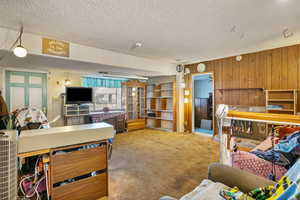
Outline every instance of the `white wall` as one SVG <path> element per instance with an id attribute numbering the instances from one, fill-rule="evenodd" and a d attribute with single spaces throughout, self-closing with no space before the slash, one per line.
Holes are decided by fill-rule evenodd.
<path id="1" fill-rule="evenodd" d="M 169 63 L 164 61 L 134 56 L 115 52 L 97 48 L 81 45 L 73 43 L 70 43 L 70 56 L 63 59 L 93 63 L 104 65 L 128 68 L 132 69 L 143 70 L 148 71 L 159 72 L 159 74 L 171 75 L 175 75 L 175 64 Z M 34 34 L 24 33 L 22 40 L 23 44 L 27 49 L 30 54 L 41 55 L 48 57 L 54 57 L 48 55 L 42 54 L 42 40 L 43 36 Z M 18 32 L 16 31 L 4 28 L 0 28 L 0 49 L 9 50 L 14 42 L 18 36 Z"/>
<path id="2" fill-rule="evenodd" d="M 209 93 L 212 92 L 212 81 L 208 80 L 208 79 L 204 80 L 195 80 L 194 83 L 194 97 L 197 98 L 209 98 Z"/>
<path id="3" fill-rule="evenodd" d="M 68 73 L 60 71 L 50 70 L 48 74 L 48 116 L 47 116 L 49 121 L 53 120 L 56 116 L 61 115 L 61 119 L 54 124 L 52 125 L 57 126 L 63 126 L 62 106 L 63 100 L 62 102 L 61 94 L 65 92 L 65 86 L 63 83 L 66 78 L 67 78 L 71 80 L 71 84 L 68 86 L 81 86 L 81 78 L 80 80 L 81 75 L 78 73 Z"/>
<path id="4" fill-rule="evenodd" d="M 176 76 L 175 75 L 173 76 L 162 76 L 152 77 L 148 79 L 148 84 L 155 84 L 157 85 L 163 83 L 172 82 L 176 80 Z"/>
<path id="5" fill-rule="evenodd" d="M 49 72 L 48 70 L 48 83 L 47 87 L 48 97 L 47 101 L 48 105 L 48 111 L 47 116 L 49 121 L 53 120 L 56 116 L 61 115 L 61 119 L 54 124 L 52 125 L 57 126 L 63 126 L 62 107 L 62 100 L 60 95 L 65 92 L 65 86 L 63 85 L 63 81 L 68 77 L 71 81 L 71 85 L 69 86 L 80 86 L 81 84 L 81 74 L 77 73 L 68 73 L 61 71 L 54 70 L 50 70 Z M 0 89 L 3 93 L 4 98 L 5 96 L 4 89 L 5 85 L 4 80 L 4 73 L 3 73 L 5 68 L 1 68 L 0 73 Z M 10 68 L 8 69 L 19 71 L 17 70 L 28 71 L 32 71 L 29 69 L 18 69 Z"/>

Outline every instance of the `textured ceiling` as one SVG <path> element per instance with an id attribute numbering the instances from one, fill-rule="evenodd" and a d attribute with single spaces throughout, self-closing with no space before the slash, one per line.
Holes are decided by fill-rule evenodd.
<path id="1" fill-rule="evenodd" d="M 171 60 L 180 59 L 187 60 L 215 58 L 253 50 L 273 47 L 300 41 L 300 36 L 298 32 L 300 28 L 300 0 L 171 0 L 44 0 L 0 0 L 0 26 L 16 29 L 23 23 L 25 32 L 29 32 L 86 45 L 133 55 L 164 60 Z M 282 38 L 282 31 L 286 28 L 295 33 L 293 37 L 286 39 Z M 135 49 L 130 48 L 137 41 L 143 42 L 143 47 Z"/>

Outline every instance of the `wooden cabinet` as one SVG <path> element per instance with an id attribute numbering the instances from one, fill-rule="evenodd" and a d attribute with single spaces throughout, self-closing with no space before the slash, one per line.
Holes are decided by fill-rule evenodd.
<path id="1" fill-rule="evenodd" d="M 292 114 L 296 115 L 297 113 L 297 95 L 298 91 L 295 89 L 282 89 L 278 90 L 266 90 L 266 108 L 267 112 L 271 113 L 286 114 Z"/>
<path id="2" fill-rule="evenodd" d="M 93 143 L 78 145 L 73 145 L 68 147 L 52 149 L 50 151 L 50 186 L 51 196 L 53 200 L 95 200 L 108 195 L 108 182 L 107 159 L 107 145 L 106 141 L 98 143 Z M 95 144 L 100 145 L 95 147 Z"/>
<path id="3" fill-rule="evenodd" d="M 146 83 L 135 80 L 130 80 L 132 81 L 123 82 L 122 85 L 122 92 L 124 101 L 123 104 L 126 115 L 127 125 L 127 130 L 129 131 L 134 130 L 141 129 L 145 128 L 145 106 L 146 102 L 145 97 Z"/>
<path id="4" fill-rule="evenodd" d="M 107 140 L 102 140 L 102 141 L 73 145 L 57 148 L 49 149 L 45 149 L 33 152 L 19 153 L 17 157 L 23 158 L 27 158 L 39 155 L 43 157 L 43 161 L 48 164 L 49 167 L 47 171 L 47 185 L 50 196 L 52 200 L 96 200 L 108 196 L 108 173 L 107 150 Z"/>
<path id="5" fill-rule="evenodd" d="M 52 196 L 54 200 L 56 199 L 59 200 L 69 200 L 67 199 L 74 200 L 96 200 L 107 195 L 107 173 L 104 173 L 99 175 L 90 177 L 74 182 L 64 185 L 60 187 L 54 188 Z"/>

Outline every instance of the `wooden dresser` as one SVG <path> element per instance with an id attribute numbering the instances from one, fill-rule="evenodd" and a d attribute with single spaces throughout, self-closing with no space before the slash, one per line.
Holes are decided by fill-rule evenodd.
<path id="1" fill-rule="evenodd" d="M 91 147 L 94 144 L 99 144 L 101 145 L 93 148 L 72 151 L 72 149 L 87 146 L 87 144 L 75 145 L 62 148 L 51 149 L 50 154 L 50 186 L 51 196 L 53 200 L 58 200 L 62 199 L 67 200 L 91 200 L 98 199 L 105 196 L 108 196 L 108 182 L 107 159 L 107 145 L 105 141 L 89 144 Z M 68 183 L 63 183 L 71 179 L 76 181 Z M 58 153 L 62 151 L 71 151 L 63 154 Z M 91 176 L 92 172 L 94 176 Z"/>
<path id="2" fill-rule="evenodd" d="M 48 193 L 52 200 L 95 200 L 108 196 L 108 139 L 113 138 L 115 133 L 113 127 L 106 123 L 97 123 L 95 124 L 70 126 L 26 131 L 22 132 L 18 140 L 18 157 L 22 159 L 35 156 L 43 157 L 44 169 L 47 175 L 47 182 Z"/>

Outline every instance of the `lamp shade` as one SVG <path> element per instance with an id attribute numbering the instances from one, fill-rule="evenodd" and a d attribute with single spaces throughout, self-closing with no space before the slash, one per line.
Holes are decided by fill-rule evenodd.
<path id="1" fill-rule="evenodd" d="M 184 98 L 184 103 L 189 103 L 189 99 L 188 98 Z"/>
<path id="2" fill-rule="evenodd" d="M 190 95 L 190 91 L 186 89 L 185 91 L 184 89 L 184 94 L 185 96 L 189 96 Z"/>
<path id="3" fill-rule="evenodd" d="M 19 45 L 15 47 L 13 51 L 15 56 L 20 57 L 22 58 L 27 56 L 27 50 L 21 45 Z"/>

